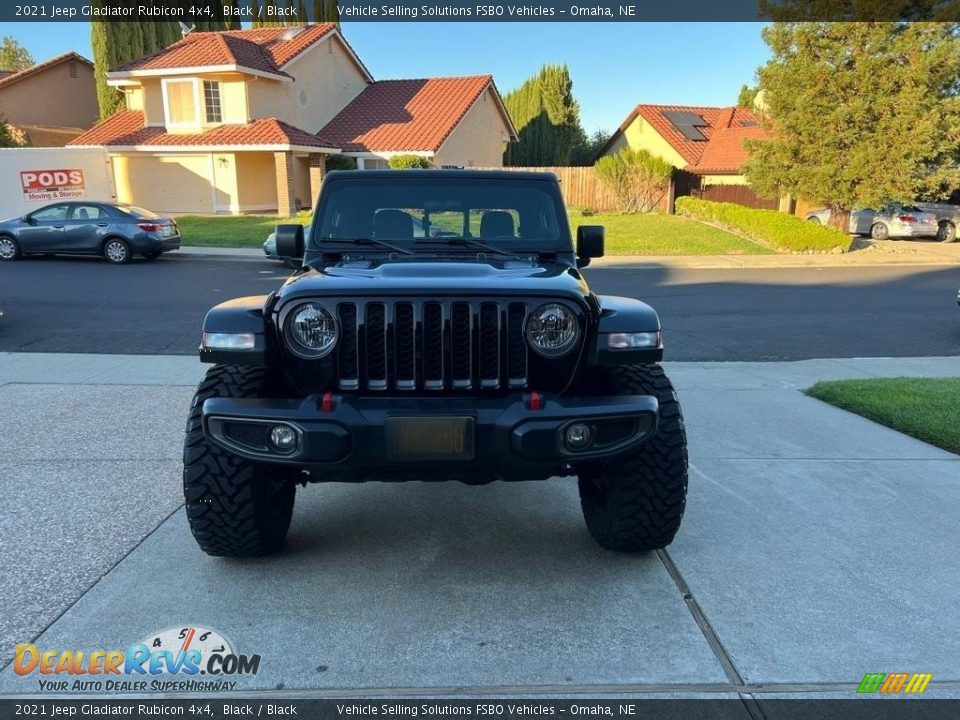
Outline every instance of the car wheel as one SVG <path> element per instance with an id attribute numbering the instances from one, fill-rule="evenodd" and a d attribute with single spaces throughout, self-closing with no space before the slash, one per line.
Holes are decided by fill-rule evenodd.
<path id="1" fill-rule="evenodd" d="M 111 238 L 106 241 L 103 247 L 103 255 L 106 260 L 114 264 L 124 264 L 130 261 L 132 254 L 129 245 L 123 240 L 119 238 Z"/>
<path id="2" fill-rule="evenodd" d="M 948 221 L 940 221 L 938 228 L 937 239 L 942 242 L 954 242 L 956 239 L 956 226 L 952 223 Z"/>
<path id="3" fill-rule="evenodd" d="M 821 223 L 820 219 L 815 216 L 811 216 L 807 218 L 808 221 L 814 224 L 820 225 Z"/>
<path id="4" fill-rule="evenodd" d="M 215 366 L 207 372 L 194 397 L 186 429 L 183 478 L 186 511 L 191 533 L 202 550 L 212 556 L 247 557 L 269 554 L 281 549 L 289 529 L 295 498 L 295 474 L 291 471 L 253 462 L 234 455 L 207 440 L 202 428 L 201 410 L 205 400 L 212 397 L 257 398 L 266 396 L 266 369 L 225 366 Z"/>
<path id="5" fill-rule="evenodd" d="M 870 235 L 873 240 L 885 240 L 889 238 L 889 228 L 883 223 L 876 223 L 871 226 Z"/>
<path id="6" fill-rule="evenodd" d="M 163 252 L 159 251 L 152 251 L 143 254 L 143 257 L 149 260 L 153 260 L 159 258 Z"/>
<path id="7" fill-rule="evenodd" d="M 648 551 L 663 548 L 672 541 L 680 525 L 684 511 L 688 476 L 687 444 L 681 409 L 672 385 L 660 365 L 622 365 L 609 370 L 607 391 L 616 395 L 654 395 L 659 401 L 659 422 L 656 434 L 634 451 L 578 470 L 578 483 L 582 510 L 587 527 L 594 540 L 605 549 L 617 551 Z"/>
<path id="8" fill-rule="evenodd" d="M 0 237 L 0 260 L 7 261 L 11 261 L 16 260 L 21 257 L 21 251 L 19 245 L 13 237 L 5 235 Z"/>

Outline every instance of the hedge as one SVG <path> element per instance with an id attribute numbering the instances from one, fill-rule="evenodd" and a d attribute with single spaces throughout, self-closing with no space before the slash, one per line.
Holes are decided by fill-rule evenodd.
<path id="1" fill-rule="evenodd" d="M 677 213 L 697 220 L 713 224 L 741 235 L 757 243 L 779 251 L 798 252 L 847 252 L 851 243 L 848 236 L 832 228 L 809 222 L 798 217 L 777 211 L 748 208 L 737 204 L 706 201 L 690 197 L 681 197 L 676 199 L 675 205 Z"/>
<path id="2" fill-rule="evenodd" d="M 430 163 L 428 159 L 423 157 L 411 154 L 401 154 L 390 157 L 388 161 L 389 168 L 394 169 L 426 169 L 430 167 Z"/>

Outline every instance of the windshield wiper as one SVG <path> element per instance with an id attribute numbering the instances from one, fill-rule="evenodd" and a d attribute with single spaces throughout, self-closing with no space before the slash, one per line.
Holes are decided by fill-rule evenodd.
<path id="1" fill-rule="evenodd" d="M 363 237 L 364 238 L 346 238 L 339 241 L 361 245 L 381 247 L 402 254 L 411 255 L 415 254 L 413 250 L 400 246 L 389 243 L 379 239 Z"/>
<path id="2" fill-rule="evenodd" d="M 448 245 L 459 245 L 492 252 L 498 254 L 513 257 L 519 257 L 515 252 L 499 247 L 469 238 L 458 237 L 460 238 L 429 238 L 415 241 L 418 243 L 442 243 Z"/>

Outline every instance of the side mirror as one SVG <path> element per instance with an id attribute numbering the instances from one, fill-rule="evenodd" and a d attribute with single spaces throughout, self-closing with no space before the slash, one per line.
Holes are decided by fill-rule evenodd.
<path id="1" fill-rule="evenodd" d="M 282 258 L 299 260 L 303 258 L 305 249 L 304 236 L 304 229 L 302 225 L 298 224 L 278 224 L 275 230 L 277 254 Z"/>
<path id="2" fill-rule="evenodd" d="M 584 267 L 588 265 L 591 258 L 603 257 L 604 253 L 604 237 L 605 231 L 603 226 L 595 225 L 586 225 L 577 227 L 577 235 L 576 252 L 578 260 L 578 267 Z"/>
<path id="3" fill-rule="evenodd" d="M 25 215 L 23 216 L 19 219 L 27 224 L 31 225 L 35 224 L 35 220 L 30 216 L 29 215 Z"/>

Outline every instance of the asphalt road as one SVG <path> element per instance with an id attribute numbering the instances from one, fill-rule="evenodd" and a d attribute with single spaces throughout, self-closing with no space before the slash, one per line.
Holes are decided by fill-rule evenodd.
<path id="1" fill-rule="evenodd" d="M 662 316 L 668 360 L 790 360 L 826 357 L 945 356 L 960 352 L 960 311 L 955 300 L 960 281 L 960 270 L 954 267 L 887 266 L 855 268 L 745 269 L 676 270 L 666 267 L 643 269 L 587 269 L 585 273 L 596 292 L 640 297 L 655 306 Z M 277 262 L 173 255 L 152 263 L 139 262 L 123 267 L 113 267 L 97 259 L 40 259 L 0 264 L 0 306 L 7 314 L 0 322 L 0 351 L 135 354 L 192 354 L 197 346 L 202 319 L 208 307 L 235 296 L 264 294 L 276 287 L 287 273 Z"/>

